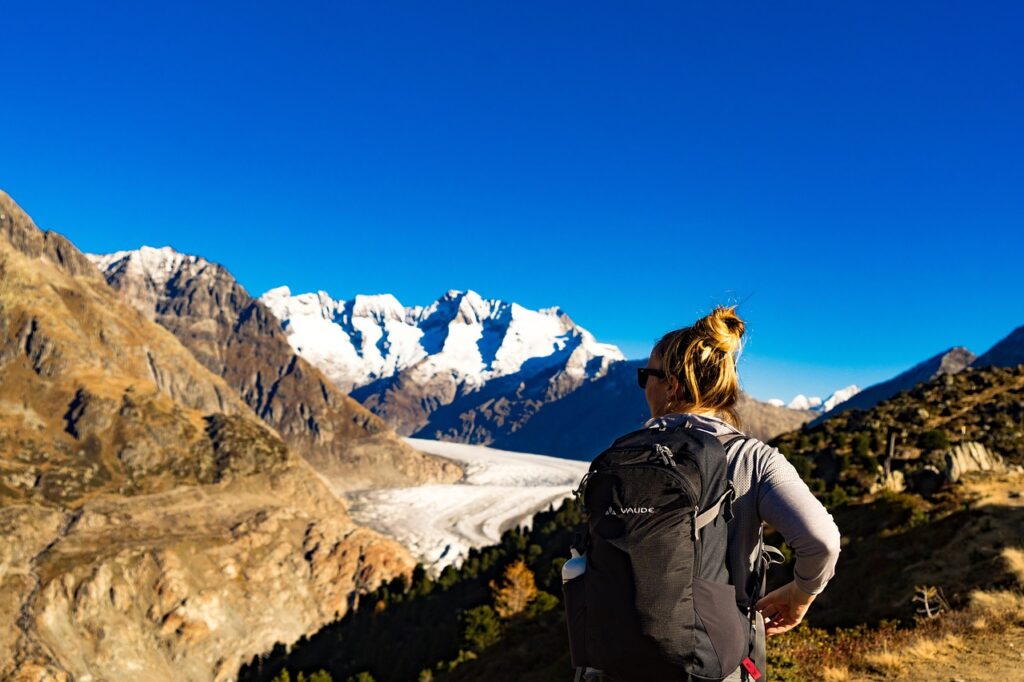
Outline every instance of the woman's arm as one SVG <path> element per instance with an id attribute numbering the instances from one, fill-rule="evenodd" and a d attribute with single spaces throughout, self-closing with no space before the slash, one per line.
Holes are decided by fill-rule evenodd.
<path id="1" fill-rule="evenodd" d="M 758 510 L 760 517 L 778 531 L 795 554 L 794 581 L 766 595 L 758 602 L 757 607 L 766 618 L 766 634 L 778 634 L 794 627 L 801 621 L 814 597 L 823 590 L 833 575 L 840 551 L 840 534 L 832 516 L 799 477 L 795 469 L 776 448 L 770 448 L 762 464 L 758 490 Z"/>

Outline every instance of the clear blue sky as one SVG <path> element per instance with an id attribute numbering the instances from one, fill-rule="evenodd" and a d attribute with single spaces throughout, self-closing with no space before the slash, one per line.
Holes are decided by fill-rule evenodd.
<path id="1" fill-rule="evenodd" d="M 222 262 L 255 294 L 282 283 L 297 291 L 324 289 L 340 299 L 359 293 L 392 292 L 406 304 L 426 303 L 453 287 L 534 307 L 559 305 L 600 339 L 618 344 L 632 357 L 644 356 L 659 333 L 688 323 L 717 303 L 740 302 L 751 331 L 740 374 L 756 398 L 822 394 L 849 383 L 871 384 L 955 344 L 980 352 L 1024 322 L 1024 219 L 1024 7 L 1023 3 L 566 2 L 8 3 L 3 10 L 0 184 L 44 227 L 65 233 L 84 250 L 101 252 L 163 243 Z"/>

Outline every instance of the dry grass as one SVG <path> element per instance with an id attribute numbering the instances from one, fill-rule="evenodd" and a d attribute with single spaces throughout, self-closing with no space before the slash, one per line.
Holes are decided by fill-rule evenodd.
<path id="1" fill-rule="evenodd" d="M 824 666 L 821 671 L 821 678 L 823 682 L 851 682 L 852 678 L 848 668 L 844 666 L 840 667 L 836 667 Z"/>
<path id="2" fill-rule="evenodd" d="M 917 639 L 904 650 L 905 657 L 928 661 L 934 661 L 949 653 L 961 650 L 965 647 L 963 637 L 953 634 L 948 634 L 940 639 L 935 639 L 922 637 Z"/>
<path id="3" fill-rule="evenodd" d="M 905 663 L 903 659 L 899 654 L 888 651 L 887 647 L 881 652 L 868 653 L 864 657 L 865 663 L 872 669 L 882 674 L 889 676 L 897 676 L 903 673 L 905 669 Z"/>
<path id="4" fill-rule="evenodd" d="M 1024 587 L 1024 551 L 1020 548 L 1005 548 L 1002 553 L 1002 557 L 1009 571 L 1013 574 L 1017 581 L 1018 585 Z"/>
<path id="5" fill-rule="evenodd" d="M 1013 625 L 1024 625 L 1024 594 L 1014 591 L 1003 590 L 1005 591 L 973 591 L 970 596 L 970 608 L 978 617 Z"/>
<path id="6" fill-rule="evenodd" d="M 916 675 L 922 666 L 935 665 L 944 666 L 954 661 L 968 649 L 968 642 L 980 637 L 998 637 L 1009 629 L 1024 624 L 1024 593 L 1016 591 L 977 591 L 971 594 L 969 604 L 965 609 L 947 611 L 935 618 L 918 620 L 915 627 L 903 629 L 890 622 L 881 627 L 871 628 L 863 626 L 847 630 L 838 629 L 832 633 L 804 626 L 780 638 L 775 644 L 776 665 L 789 667 L 789 675 L 783 677 L 787 682 L 792 680 L 821 679 L 827 682 L 844 682 L 855 679 L 899 678 Z M 835 661 L 843 661 L 845 665 L 837 666 Z"/>
<path id="7" fill-rule="evenodd" d="M 1024 543 L 1020 542 L 1019 514 L 988 515 L 974 523 L 982 525 L 954 537 L 950 546 L 975 548 L 984 560 L 986 570 L 983 579 L 968 580 L 955 572 L 945 571 L 915 583 L 945 587 L 954 598 L 936 617 L 919 616 L 912 622 L 883 621 L 878 625 L 826 630 L 803 626 L 774 640 L 769 648 L 774 678 L 786 682 L 900 679 L 925 679 L 937 670 L 965 672 L 964 679 L 1007 679 L 998 675 L 1002 642 L 1020 641 L 1024 630 Z M 987 477 L 972 481 L 969 492 L 984 493 L 986 504 L 1009 505 L 1018 513 L 1022 500 L 1007 497 L 1008 482 Z M 970 591 L 970 587 L 980 584 L 1005 588 Z M 1012 656 L 1017 657 L 1024 646 L 1018 646 Z M 984 537 L 972 537 L 985 531 Z"/>

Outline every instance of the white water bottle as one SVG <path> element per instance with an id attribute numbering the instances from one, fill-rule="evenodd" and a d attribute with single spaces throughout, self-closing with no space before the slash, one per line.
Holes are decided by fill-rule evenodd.
<path id="1" fill-rule="evenodd" d="M 571 558 L 565 562 L 562 568 L 562 576 L 563 584 L 581 575 L 585 572 L 587 563 L 585 555 L 581 555 L 576 549 L 571 549 Z"/>

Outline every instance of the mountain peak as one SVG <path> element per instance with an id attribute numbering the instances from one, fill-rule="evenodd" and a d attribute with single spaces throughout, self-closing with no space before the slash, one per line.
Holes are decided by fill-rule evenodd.
<path id="1" fill-rule="evenodd" d="M 292 294 L 289 286 L 285 285 L 282 285 L 277 287 L 270 289 L 263 294 L 262 298 L 273 299 L 290 297 Z"/>
<path id="2" fill-rule="evenodd" d="M 4 191 L 0 189 L 0 236 L 4 236 L 16 250 L 33 258 L 44 258 L 71 275 L 99 280 L 99 276 L 92 264 L 66 237 L 53 231 L 40 229 L 26 212 Z"/>
<path id="3" fill-rule="evenodd" d="M 934 355 L 892 378 L 870 386 L 851 395 L 827 409 L 810 424 L 814 425 L 825 419 L 850 409 L 870 409 L 883 400 L 941 374 L 955 374 L 961 371 L 974 360 L 974 355 L 968 349 L 957 345 Z"/>
<path id="4" fill-rule="evenodd" d="M 371 318 L 379 323 L 389 319 L 399 322 L 404 322 L 406 315 L 406 310 L 393 294 L 381 294 L 371 295 L 357 294 L 351 303 L 351 316 L 356 317 L 364 317 Z"/>
<path id="5" fill-rule="evenodd" d="M 822 399 L 818 396 L 811 396 L 809 397 L 803 394 L 799 394 L 793 398 L 787 406 L 789 409 L 804 410 L 810 410 L 819 408 L 822 404 Z"/>
<path id="6" fill-rule="evenodd" d="M 155 247 L 144 245 L 137 249 L 119 251 L 108 254 L 84 254 L 106 275 L 120 271 L 136 275 L 141 275 L 158 285 L 164 285 L 185 265 L 207 266 L 209 262 L 201 257 L 180 252 L 169 246 Z"/>

